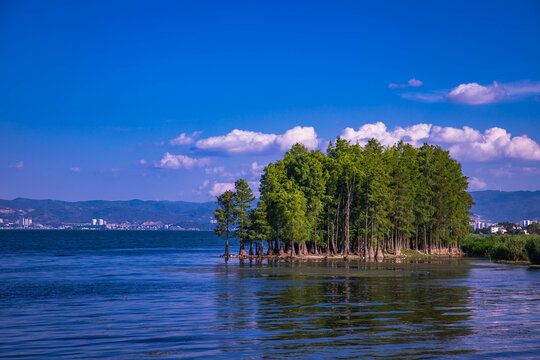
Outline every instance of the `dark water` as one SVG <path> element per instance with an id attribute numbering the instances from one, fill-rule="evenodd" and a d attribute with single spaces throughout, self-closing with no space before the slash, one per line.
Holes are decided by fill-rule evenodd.
<path id="1" fill-rule="evenodd" d="M 283 263 L 225 261 L 217 256 L 222 252 L 222 241 L 210 233 L 190 232 L 112 232 L 0 231 L 0 357 L 12 358 L 93 358 L 108 357 L 124 359 L 145 358 L 361 358 L 540 358 L 540 271 L 527 270 L 526 266 L 495 264 L 480 260 L 449 260 L 430 263 L 393 263 L 365 264 L 358 262 Z"/>

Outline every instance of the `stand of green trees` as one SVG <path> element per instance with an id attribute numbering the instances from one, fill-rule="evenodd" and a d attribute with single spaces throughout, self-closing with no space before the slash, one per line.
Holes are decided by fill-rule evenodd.
<path id="1" fill-rule="evenodd" d="M 236 181 L 235 190 L 218 196 L 218 209 L 215 214 L 218 221 L 216 234 L 226 237 L 231 228 L 241 244 L 241 256 L 246 240 L 255 245 L 257 254 L 263 256 L 263 241 L 267 243 L 267 255 L 296 256 L 331 254 L 347 255 L 354 254 L 370 258 L 382 258 L 384 252 L 398 254 L 403 250 L 414 250 L 430 253 L 446 254 L 459 251 L 460 240 L 469 233 L 470 209 L 473 204 L 472 197 L 466 191 L 468 187 L 467 177 L 462 174 L 461 165 L 451 158 L 448 152 L 427 143 L 418 149 L 402 142 L 387 148 L 372 138 L 364 147 L 337 137 L 336 142 L 330 142 L 326 154 L 318 150 L 310 151 L 301 144 L 296 144 L 285 154 L 284 158 L 266 166 L 261 177 L 260 198 L 255 209 L 250 207 L 254 198 L 245 180 Z"/>

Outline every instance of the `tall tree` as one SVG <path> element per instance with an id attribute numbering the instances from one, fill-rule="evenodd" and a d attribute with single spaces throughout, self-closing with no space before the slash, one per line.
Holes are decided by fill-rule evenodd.
<path id="1" fill-rule="evenodd" d="M 216 227 L 214 231 L 219 237 L 224 237 L 226 241 L 225 248 L 225 257 L 229 257 L 229 236 L 232 226 L 234 222 L 234 196 L 233 192 L 229 190 L 218 196 L 217 197 L 217 202 L 218 206 L 215 212 L 214 211 L 214 216 L 217 221 Z"/>
<path id="2" fill-rule="evenodd" d="M 246 255 L 245 248 L 245 241 L 248 237 L 249 215 L 249 211 L 251 207 L 251 203 L 255 200 L 253 193 L 249 185 L 245 179 L 240 179 L 235 182 L 235 190 L 233 198 L 234 202 L 234 223 L 236 227 L 234 231 L 234 235 L 240 242 L 240 250 L 239 255 L 244 256 Z"/>

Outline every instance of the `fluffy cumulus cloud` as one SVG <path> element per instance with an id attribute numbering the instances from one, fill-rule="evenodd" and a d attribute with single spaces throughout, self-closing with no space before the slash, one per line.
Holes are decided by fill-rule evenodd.
<path id="1" fill-rule="evenodd" d="M 365 124 L 357 130 L 348 127 L 341 132 L 341 137 L 354 143 L 366 144 L 373 137 L 384 145 L 389 146 L 394 144 L 401 140 L 414 146 L 419 146 L 425 142 L 441 145 L 450 151 L 451 155 L 460 161 L 485 161 L 506 158 L 526 160 L 540 160 L 540 145 L 525 135 L 513 136 L 504 129 L 496 127 L 485 130 L 482 134 L 479 130 L 466 126 L 460 128 L 435 126 L 423 123 L 403 128 L 399 127 L 389 130 L 384 123 L 379 122 L 372 124 Z"/>
<path id="2" fill-rule="evenodd" d="M 209 190 L 208 194 L 212 196 L 218 196 L 225 192 L 229 190 L 234 191 L 234 182 L 216 182 L 211 186 L 213 187 Z M 260 183 L 259 181 L 248 181 L 248 184 L 252 191 L 255 196 L 255 197 L 259 197 L 260 195 L 259 189 Z"/>
<path id="3" fill-rule="evenodd" d="M 215 182 L 209 192 L 209 195 L 214 196 L 218 196 L 225 192 L 229 190 L 234 190 L 234 183 L 232 182 Z"/>
<path id="4" fill-rule="evenodd" d="M 476 177 L 473 177 L 469 179 L 469 190 L 481 190 L 486 189 L 487 185 L 485 181 Z"/>
<path id="5" fill-rule="evenodd" d="M 201 133 L 201 131 L 196 131 L 191 134 L 182 133 L 178 136 L 176 138 L 172 139 L 169 141 L 169 145 L 174 146 L 188 145 L 194 142 L 194 137 L 195 137 Z"/>
<path id="6" fill-rule="evenodd" d="M 366 124 L 362 126 L 357 130 L 348 127 L 343 130 L 340 136 L 345 139 L 350 141 L 353 143 L 359 143 L 364 146 L 371 138 L 375 138 L 384 145 L 389 146 L 394 144 L 402 140 L 414 146 L 418 146 L 421 145 L 422 141 L 428 138 L 432 124 L 417 124 L 406 128 L 397 127 L 389 131 L 384 123 L 380 122 L 373 124 Z"/>
<path id="7" fill-rule="evenodd" d="M 506 158 L 529 160 L 540 160 L 540 146 L 533 140 L 524 135 L 514 137 L 503 128 L 494 127 L 484 131 L 479 138 L 469 141 L 462 141 L 452 144 L 449 148 L 451 155 L 458 159 L 466 161 L 486 161 L 495 159 Z"/>
<path id="8" fill-rule="evenodd" d="M 407 84 L 401 84 L 391 83 L 387 86 L 390 88 L 400 88 L 415 87 L 419 87 L 423 85 L 423 82 L 414 78 L 412 78 L 408 80 Z"/>
<path id="9" fill-rule="evenodd" d="M 495 81 L 493 84 L 486 86 L 479 85 L 478 83 L 472 83 L 462 84 L 454 88 L 447 94 L 446 98 L 450 102 L 473 105 L 492 103 L 498 102 L 506 98 L 508 94 L 505 88 Z"/>
<path id="10" fill-rule="evenodd" d="M 503 83 L 496 82 L 486 85 L 482 85 L 476 82 L 460 84 L 449 91 L 441 90 L 430 92 L 405 92 L 400 94 L 403 98 L 414 101 L 425 102 L 448 102 L 469 105 L 478 105 L 502 102 L 503 101 L 512 101 L 524 99 L 533 95 L 535 100 L 540 93 L 540 82 L 524 81 L 519 82 Z M 404 85 L 394 86 L 398 88 L 409 86 Z"/>
<path id="11" fill-rule="evenodd" d="M 195 147 L 202 150 L 224 153 L 230 155 L 256 154 L 279 150 L 280 151 L 286 151 L 296 143 L 301 143 L 310 149 L 317 148 L 319 141 L 313 127 L 303 127 L 297 126 L 288 130 L 283 134 L 273 134 L 235 129 L 226 135 L 207 138 L 199 140 L 195 143 Z"/>
<path id="12" fill-rule="evenodd" d="M 202 167 L 210 164 L 210 159 L 206 158 L 201 158 L 197 159 L 184 155 L 174 155 L 167 152 L 160 161 L 154 163 L 154 167 L 168 169 L 179 169 L 183 168 L 188 170 L 197 167 Z"/>
<path id="13" fill-rule="evenodd" d="M 465 126 L 461 129 L 457 128 L 449 127 L 432 126 L 430 135 L 429 137 L 431 141 L 438 143 L 455 143 L 468 142 L 479 141 L 482 137 L 481 133 L 477 130 L 467 126 Z"/>

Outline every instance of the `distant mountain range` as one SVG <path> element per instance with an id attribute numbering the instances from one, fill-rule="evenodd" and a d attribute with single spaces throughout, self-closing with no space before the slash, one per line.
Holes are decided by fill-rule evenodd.
<path id="1" fill-rule="evenodd" d="M 54 200 L 36 200 L 21 198 L 17 198 L 13 200 L 0 200 L 0 219 L 15 220 L 23 216 L 32 218 L 34 222 L 46 225 L 75 224 L 90 223 L 92 218 L 101 218 L 110 223 L 122 223 L 141 224 L 147 222 L 160 222 L 164 224 L 172 224 L 187 228 L 198 228 L 202 230 L 210 230 L 215 226 L 210 223 L 216 206 L 216 202 L 208 202 L 202 203 L 175 201 L 144 201 L 140 200 L 118 201 L 88 201 L 70 202 Z M 472 210 L 476 218 L 492 222 L 505 221 L 516 222 L 523 219 L 540 220 L 540 191 L 518 191 L 512 192 L 490 191 L 476 191 L 471 193 L 476 204 Z"/>
<path id="2" fill-rule="evenodd" d="M 36 200 L 21 198 L 17 198 L 13 200 L 0 200 L 0 219 L 15 220 L 23 216 L 32 218 L 33 222 L 45 225 L 75 224 L 90 223 L 93 218 L 106 220 L 107 222 L 120 224 L 126 222 L 133 224 L 141 224 L 145 222 L 160 222 L 164 224 L 172 224 L 187 228 L 198 228 L 202 230 L 210 230 L 214 226 L 209 222 L 213 217 L 213 212 L 216 206 L 214 202 L 199 203 L 176 201 L 144 201 L 140 200 L 118 201 L 104 201 L 100 200 L 72 202 L 53 200 Z"/>
<path id="3" fill-rule="evenodd" d="M 478 217 L 484 220 L 495 222 L 506 221 L 515 222 L 526 219 L 529 220 L 540 220 L 540 191 L 515 191 L 511 192 L 486 190 L 488 191 L 476 191 L 471 193 L 476 204 L 471 211 Z"/>

